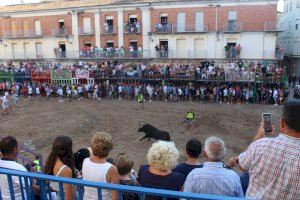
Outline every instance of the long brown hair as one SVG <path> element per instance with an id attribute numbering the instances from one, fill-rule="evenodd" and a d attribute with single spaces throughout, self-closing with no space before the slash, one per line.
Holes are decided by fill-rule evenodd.
<path id="1" fill-rule="evenodd" d="M 72 144 L 72 140 L 70 137 L 62 135 L 56 137 L 53 143 L 52 149 L 47 159 L 44 172 L 45 174 L 54 175 L 53 172 L 54 166 L 58 158 L 66 165 L 72 170 L 72 176 L 74 179 L 75 175 L 75 170 L 73 157 Z"/>

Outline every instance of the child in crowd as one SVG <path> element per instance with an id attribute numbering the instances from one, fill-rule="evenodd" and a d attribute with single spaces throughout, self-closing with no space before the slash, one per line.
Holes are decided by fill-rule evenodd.
<path id="1" fill-rule="evenodd" d="M 120 179 L 120 184 L 122 185 L 139 186 L 135 174 L 133 170 L 133 161 L 131 157 L 127 154 L 126 153 L 122 153 L 118 155 L 115 160 L 115 166 L 117 167 Z M 123 193 L 123 200 L 138 200 L 140 199 L 138 194 L 136 193 Z"/>

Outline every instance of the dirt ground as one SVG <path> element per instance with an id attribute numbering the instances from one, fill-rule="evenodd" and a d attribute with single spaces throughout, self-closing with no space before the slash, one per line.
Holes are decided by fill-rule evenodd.
<path id="1" fill-rule="evenodd" d="M 56 99 L 51 100 L 41 99 L 30 102 L 21 100 L 19 108 L 15 110 L 8 116 L 0 116 L 0 136 L 11 135 L 16 137 L 21 144 L 32 146 L 35 150 L 46 158 L 51 148 L 54 138 L 61 134 L 65 134 L 71 137 L 74 145 L 73 150 L 75 151 L 81 148 L 88 147 L 93 133 L 99 131 L 107 131 L 113 136 L 114 148 L 111 154 L 113 158 L 118 154 L 123 152 L 127 152 L 134 158 L 136 171 L 140 165 L 147 163 L 146 156 L 148 149 L 155 140 L 147 141 L 149 140 L 138 141 L 143 137 L 143 133 L 136 132 L 142 123 L 149 123 L 162 130 L 168 131 L 171 137 L 181 153 L 180 161 L 184 160 L 183 152 L 185 144 L 190 138 L 197 138 L 204 142 L 207 137 L 213 135 L 221 137 L 225 141 L 227 148 L 227 158 L 237 155 L 247 147 L 255 134 L 261 119 L 261 113 L 266 112 L 271 112 L 273 117 L 273 124 L 278 125 L 278 116 L 281 112 L 281 106 L 276 107 L 272 105 L 255 105 L 245 104 L 239 105 L 217 104 L 204 104 L 196 102 L 154 102 L 150 103 L 146 102 L 144 109 L 140 111 L 138 103 L 131 101 L 103 100 L 97 103 L 87 100 L 58 103 Z M 192 125 L 180 124 L 183 120 L 184 114 L 192 107 L 197 115 Z"/>

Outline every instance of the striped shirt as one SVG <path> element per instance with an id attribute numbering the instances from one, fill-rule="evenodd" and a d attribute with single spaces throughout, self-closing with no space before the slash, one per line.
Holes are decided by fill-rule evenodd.
<path id="1" fill-rule="evenodd" d="M 227 169 L 223 167 L 223 163 L 219 162 L 206 162 L 203 164 L 203 168 L 198 168 L 191 171 L 187 177 L 184 187 L 184 192 L 189 192 L 203 194 L 208 194 L 225 196 L 238 197 L 244 197 L 243 191 L 239 177 L 234 171 Z"/>
<path id="2" fill-rule="evenodd" d="M 239 163 L 242 168 L 249 171 L 250 177 L 249 186 L 245 196 L 249 198 L 269 200 L 270 199 L 300 199 L 300 138 L 291 137 L 281 133 L 277 138 L 265 138 L 258 140 L 250 145 L 246 151 L 239 156 Z"/>

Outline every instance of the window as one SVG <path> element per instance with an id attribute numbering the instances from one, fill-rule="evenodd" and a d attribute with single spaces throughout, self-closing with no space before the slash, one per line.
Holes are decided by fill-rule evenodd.
<path id="1" fill-rule="evenodd" d="M 35 20 L 35 34 L 38 36 L 42 34 L 41 29 L 41 25 L 40 20 Z"/>
<path id="2" fill-rule="evenodd" d="M 113 34 L 114 32 L 114 27 L 113 16 L 106 16 L 106 19 L 104 25 L 105 33 L 108 34 Z"/>
<path id="3" fill-rule="evenodd" d="M 300 20 L 298 19 L 296 19 L 295 22 L 295 30 L 298 31 L 299 29 Z"/>
<path id="4" fill-rule="evenodd" d="M 290 3 L 290 11 L 292 11 L 292 0 Z"/>
<path id="5" fill-rule="evenodd" d="M 91 18 L 89 17 L 84 17 L 83 20 L 83 32 L 84 34 L 88 34 L 91 33 Z"/>
<path id="6" fill-rule="evenodd" d="M 22 21 L 23 30 L 23 34 L 25 37 L 29 36 L 29 30 L 28 21 Z"/>
<path id="7" fill-rule="evenodd" d="M 161 13 L 160 16 L 160 23 L 163 24 L 167 24 L 168 22 L 168 14 L 166 13 Z"/>
<path id="8" fill-rule="evenodd" d="M 179 14 L 178 12 L 177 19 L 177 32 L 184 32 L 185 30 L 185 14 L 184 12 L 180 12 Z"/>
<path id="9" fill-rule="evenodd" d="M 15 21 L 11 21 L 11 34 L 13 37 L 17 36 L 17 32 L 16 23 Z"/>
<path id="10" fill-rule="evenodd" d="M 36 56 L 39 60 L 40 59 L 43 57 L 42 47 L 42 43 L 38 43 L 37 41 L 36 46 Z"/>
<path id="11" fill-rule="evenodd" d="M 237 29 L 237 11 L 229 11 L 228 16 L 228 31 L 236 31 Z"/>
<path id="12" fill-rule="evenodd" d="M 196 32 L 200 32 L 204 31 L 203 20 L 204 16 L 203 18 L 203 12 L 196 12 L 195 17 L 196 21 L 195 19 L 195 30 Z"/>

